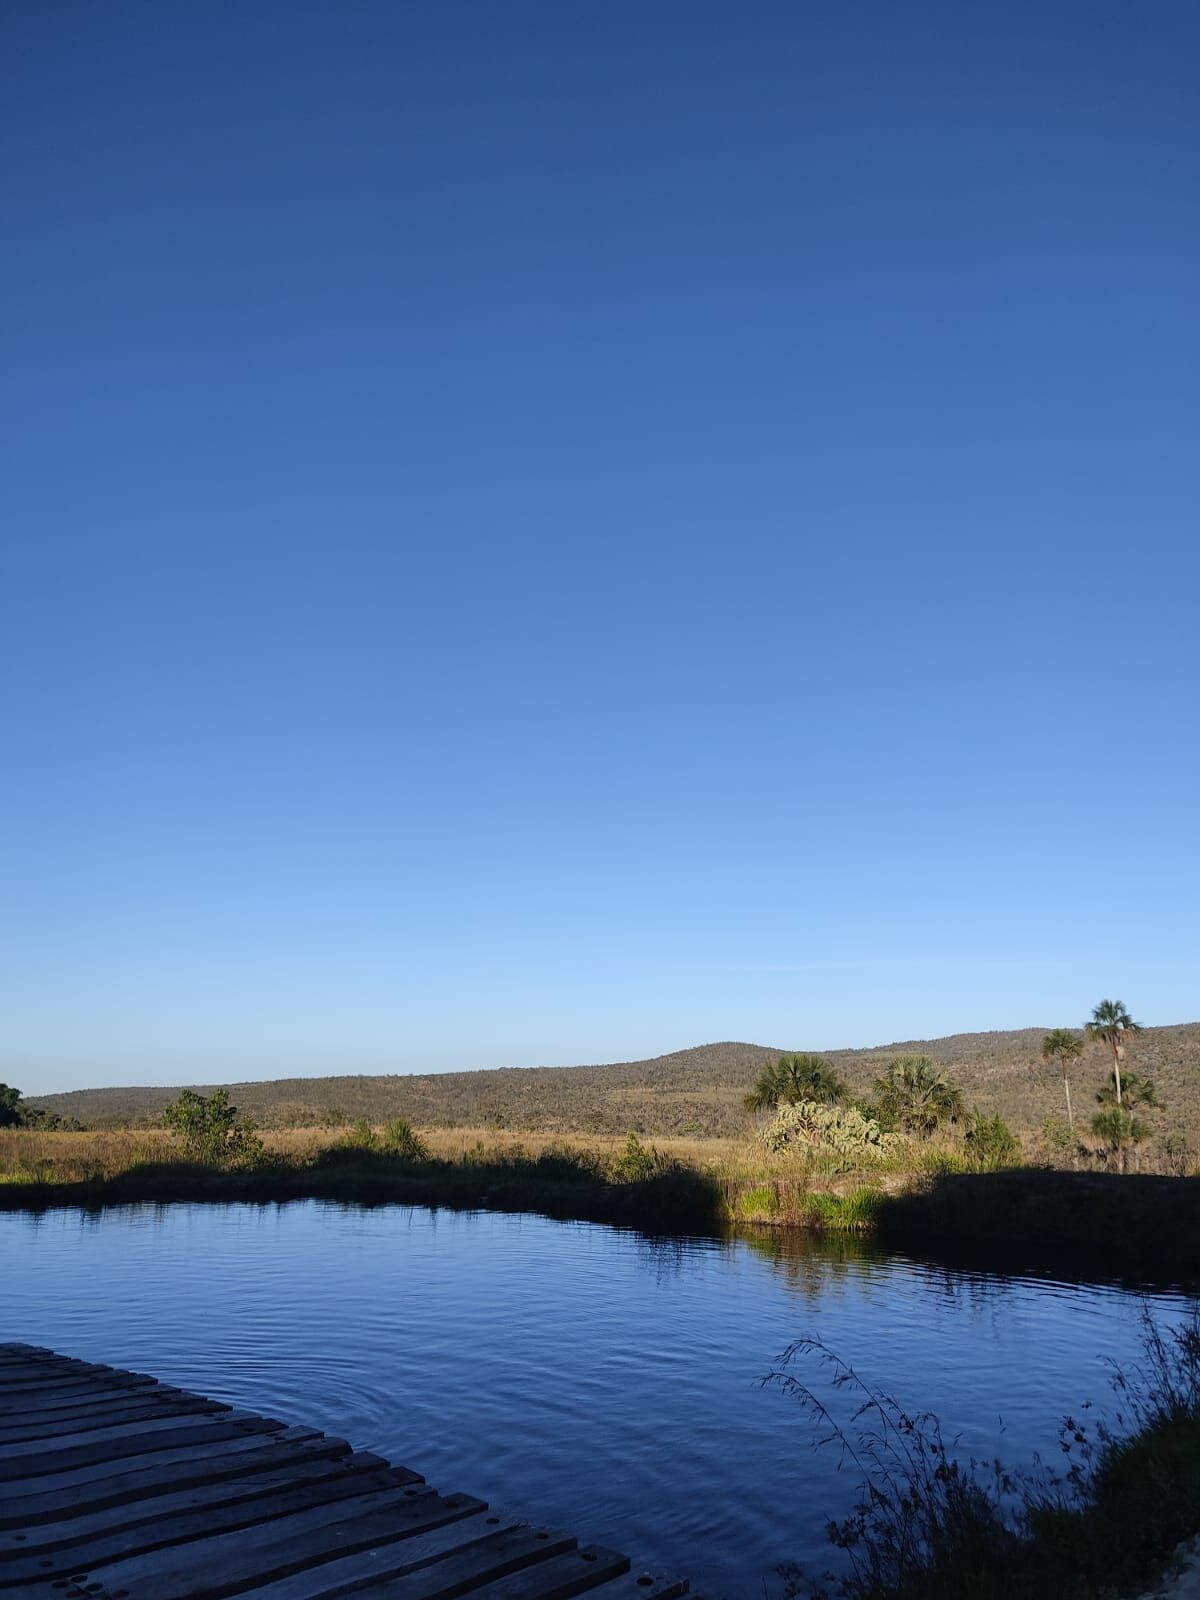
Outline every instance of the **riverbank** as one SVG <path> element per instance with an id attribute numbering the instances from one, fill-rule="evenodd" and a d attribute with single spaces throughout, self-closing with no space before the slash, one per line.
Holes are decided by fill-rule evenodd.
<path id="1" fill-rule="evenodd" d="M 935 1151 L 921 1164 L 881 1171 L 824 1174 L 793 1158 L 770 1158 L 734 1141 L 663 1141 L 651 1148 L 635 1140 L 476 1136 L 461 1130 L 420 1135 L 425 1151 L 416 1159 L 389 1151 L 374 1130 L 301 1130 L 267 1135 L 261 1157 L 251 1165 L 224 1167 L 183 1160 L 166 1133 L 49 1133 L 13 1131 L 0 1134 L 0 1210 L 172 1202 L 280 1202 L 314 1198 L 360 1205 L 396 1203 L 467 1210 L 530 1211 L 556 1218 L 635 1226 L 648 1232 L 723 1235 L 736 1226 L 803 1229 L 873 1238 L 888 1248 L 918 1250 L 958 1264 L 1117 1277 L 1138 1282 L 1200 1284 L 1200 1179 L 1062 1171 L 1033 1165 L 966 1173 Z"/>
<path id="2" fill-rule="evenodd" d="M 825 1430 L 823 1441 L 866 1468 L 855 1513 L 828 1531 L 849 1564 L 830 1591 L 829 1581 L 797 1566 L 790 1574 L 787 1600 L 946 1600 L 1109 1600 L 1141 1594 L 1153 1582 L 1156 1595 L 1196 1594 L 1195 1567 L 1184 1577 L 1200 1522 L 1200 1321 L 1195 1313 L 1178 1328 L 1163 1327 L 1145 1312 L 1142 1351 L 1137 1365 L 1112 1373 L 1121 1408 L 1111 1424 L 1078 1412 L 1062 1421 L 1058 1465 L 1039 1460 L 1023 1470 L 957 1459 L 936 1416 L 908 1413 L 886 1392 L 873 1389 L 818 1341 L 805 1340 L 792 1347 L 773 1378 L 798 1399 L 807 1415 Z M 815 1355 L 860 1402 L 847 1432 L 840 1429 L 803 1379 L 790 1371 L 799 1357 Z"/>

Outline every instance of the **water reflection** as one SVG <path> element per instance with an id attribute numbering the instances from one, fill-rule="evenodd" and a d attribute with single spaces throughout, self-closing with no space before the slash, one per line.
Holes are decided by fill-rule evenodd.
<path id="1" fill-rule="evenodd" d="M 83 1357 L 151 1370 L 166 1379 L 335 1432 L 424 1472 L 433 1482 L 529 1509 L 587 1536 L 689 1573 L 698 1585 L 732 1596 L 761 1596 L 777 1563 L 825 1559 L 824 1519 L 849 1510 L 855 1483 L 805 1447 L 812 1435 L 792 1404 L 759 1384 L 791 1341 L 813 1334 L 908 1407 L 935 1409 L 969 1454 L 1020 1461 L 1053 1447 L 1059 1415 L 1108 1391 L 1103 1354 L 1127 1360 L 1138 1346 L 1139 1297 L 1113 1286 L 954 1270 L 946 1264 L 887 1255 L 863 1240 L 758 1231 L 727 1239 L 652 1239 L 635 1232 L 534 1217 L 294 1201 L 285 1205 L 167 1206 L 0 1216 L 0 1281 L 4 1285 L 2 1337 L 51 1345 Z M 1183 1296 L 1159 1293 L 1152 1302 L 1164 1318 L 1183 1315 Z"/>

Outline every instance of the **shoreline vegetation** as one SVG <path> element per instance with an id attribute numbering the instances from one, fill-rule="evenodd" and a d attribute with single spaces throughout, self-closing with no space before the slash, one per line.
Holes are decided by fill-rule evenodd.
<path id="1" fill-rule="evenodd" d="M 1023 1163 L 976 1168 L 950 1143 L 934 1142 L 863 1168 L 825 1172 L 804 1153 L 771 1153 L 758 1141 L 642 1140 L 569 1136 L 551 1140 L 482 1130 L 413 1130 L 399 1119 L 391 1125 L 267 1132 L 253 1158 L 233 1161 L 187 1149 L 168 1131 L 103 1132 L 0 1129 L 0 1211 L 181 1202 L 283 1202 L 312 1199 L 363 1205 L 395 1203 L 465 1210 L 530 1211 L 556 1218 L 636 1227 L 646 1232 L 726 1235 L 736 1229 L 801 1229 L 829 1235 L 862 1237 L 885 1248 L 914 1249 L 973 1267 L 1024 1268 L 1152 1282 L 1200 1284 L 1200 1178 L 1065 1169 Z"/>
<path id="2" fill-rule="evenodd" d="M 1109 1369 L 1118 1408 L 1110 1420 L 1092 1420 L 1089 1405 L 1060 1421 L 1058 1461 L 1019 1468 L 958 1458 L 936 1415 L 906 1411 L 890 1394 L 872 1386 L 817 1339 L 804 1339 L 789 1347 L 768 1380 L 794 1398 L 815 1428 L 814 1444 L 836 1449 L 841 1462 L 860 1474 L 858 1503 L 849 1516 L 828 1526 L 830 1545 L 842 1552 L 842 1573 L 819 1576 L 799 1567 L 784 1568 L 787 1600 L 1091 1600 L 1136 1595 L 1197 1555 L 1194 1537 L 1200 1524 L 1200 1312 L 1172 1330 L 1159 1325 L 1145 1308 L 1141 1359 L 1129 1370 Z M 845 1424 L 834 1421 L 827 1400 L 829 1380 L 849 1398 L 851 1416 Z M 804 1357 L 815 1358 L 828 1377 L 818 1393 L 798 1370 Z"/>
<path id="3" fill-rule="evenodd" d="M 187 1201 L 283 1201 L 313 1198 L 357 1204 L 403 1203 L 437 1207 L 541 1212 L 552 1217 L 635 1226 L 649 1232 L 723 1234 L 740 1227 L 788 1228 L 867 1237 L 885 1246 L 958 1255 L 966 1264 L 1039 1268 L 1152 1282 L 1200 1283 L 1200 1175 L 1187 1133 L 1167 1123 L 1148 1054 L 1126 1052 L 1143 1030 L 1121 1001 L 1104 999 L 1081 1029 L 1057 1028 L 1041 1037 L 1037 1064 L 1061 1085 L 1067 1120 L 1047 1117 L 1035 1138 L 969 1098 L 942 1060 L 922 1052 L 879 1056 L 871 1079 L 851 1079 L 840 1060 L 811 1053 L 759 1053 L 752 1082 L 741 1081 L 741 1137 L 658 1138 L 574 1130 L 556 1135 L 505 1128 L 417 1127 L 406 1116 L 264 1130 L 231 1103 L 229 1089 L 183 1090 L 162 1106 L 156 1129 L 84 1129 L 0 1083 L 0 1210 Z M 1090 1045 L 1102 1055 L 1105 1075 L 1085 1092 L 1083 1060 Z"/>

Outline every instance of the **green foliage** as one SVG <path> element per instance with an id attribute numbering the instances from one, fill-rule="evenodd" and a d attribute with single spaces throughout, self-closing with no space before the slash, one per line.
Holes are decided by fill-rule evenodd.
<path id="1" fill-rule="evenodd" d="M 1094 1007 L 1091 1018 L 1085 1023 L 1085 1032 L 1093 1039 L 1104 1042 L 1116 1053 L 1123 1046 L 1126 1035 L 1142 1031 L 1141 1025 L 1135 1022 L 1123 1002 L 1105 999 Z"/>
<path id="2" fill-rule="evenodd" d="M 1098 1003 L 1084 1029 L 1089 1037 L 1107 1043 L 1113 1054 L 1114 1102 L 1119 1106 L 1123 1100 L 1123 1092 L 1121 1064 L 1124 1053 L 1124 1041 L 1129 1034 L 1142 1031 L 1141 1026 L 1133 1020 L 1123 1002 L 1104 999 Z"/>
<path id="3" fill-rule="evenodd" d="M 0 1083 L 0 1127 L 12 1127 L 21 1125 L 23 1119 L 21 1105 L 21 1091 L 6 1084 Z"/>
<path id="4" fill-rule="evenodd" d="M 426 1161 L 429 1157 L 429 1149 L 405 1117 L 396 1117 L 386 1123 L 380 1137 L 380 1147 L 389 1153 L 409 1161 Z"/>
<path id="5" fill-rule="evenodd" d="M 751 1220 L 775 1217 L 778 1210 L 778 1199 L 774 1186 L 762 1184 L 741 1191 L 735 1196 L 734 1206 L 737 1216 L 743 1220 Z"/>
<path id="6" fill-rule="evenodd" d="M 1075 1139 L 1071 1128 L 1058 1116 L 1051 1114 L 1044 1118 L 1041 1130 L 1046 1147 L 1063 1155 L 1069 1152 L 1075 1147 Z"/>
<path id="7" fill-rule="evenodd" d="M 1118 1098 L 1115 1072 L 1096 1094 L 1097 1102 L 1103 1106 L 1123 1105 L 1126 1110 L 1132 1112 L 1141 1107 L 1156 1109 L 1166 1109 L 1157 1098 L 1154 1082 L 1147 1077 L 1131 1073 L 1123 1074 L 1121 1081 L 1122 1094 Z"/>
<path id="8" fill-rule="evenodd" d="M 177 1134 L 187 1159 L 218 1167 L 254 1165 L 260 1158 L 264 1148 L 251 1119 L 238 1116 L 237 1108 L 230 1103 L 227 1088 L 217 1088 L 208 1098 L 188 1089 L 183 1090 L 177 1100 L 167 1107 L 163 1115 L 163 1124 Z"/>
<path id="9" fill-rule="evenodd" d="M 826 1105 L 808 1101 L 780 1106 L 773 1123 L 762 1133 L 762 1141 L 769 1151 L 778 1153 L 799 1147 L 820 1148 L 846 1158 L 878 1159 L 887 1155 L 895 1144 L 895 1136 L 883 1131 L 878 1122 L 865 1116 L 857 1107 Z"/>
<path id="10" fill-rule="evenodd" d="M 995 1171 L 1001 1167 L 1015 1164 L 1020 1156 L 1020 1145 L 1012 1131 L 999 1115 L 988 1117 L 975 1113 L 971 1116 L 965 1137 L 965 1146 L 974 1170 Z"/>
<path id="11" fill-rule="evenodd" d="M 777 1106 L 805 1101 L 821 1104 L 835 1104 L 845 1099 L 848 1090 L 829 1062 L 820 1056 L 802 1053 L 781 1055 L 776 1063 L 764 1067 L 753 1090 L 745 1099 L 746 1109 L 753 1111 L 769 1110 Z"/>
<path id="12" fill-rule="evenodd" d="M 1162 1142 L 1164 1163 L 1168 1172 L 1173 1176 L 1186 1177 L 1191 1173 L 1195 1163 L 1195 1153 L 1187 1136 L 1181 1133 L 1173 1132 L 1166 1135 Z"/>
<path id="13" fill-rule="evenodd" d="M 916 1055 L 907 1055 L 893 1059 L 886 1074 L 877 1079 L 875 1087 L 881 1122 L 926 1139 L 946 1123 L 956 1123 L 963 1115 L 962 1093 L 930 1057 Z"/>
<path id="14" fill-rule="evenodd" d="M 634 1132 L 629 1132 L 623 1150 L 613 1163 L 613 1176 L 620 1182 L 635 1182 L 647 1180 L 654 1174 L 659 1164 L 657 1153 L 654 1149 L 643 1144 Z"/>
<path id="15" fill-rule="evenodd" d="M 1056 1028 L 1045 1035 L 1042 1043 L 1041 1052 L 1043 1060 L 1056 1063 L 1065 1072 L 1068 1063 L 1076 1059 L 1082 1054 L 1084 1047 L 1084 1040 L 1076 1031 L 1064 1028 Z"/>
<path id="16" fill-rule="evenodd" d="M 875 1222 L 881 1202 L 879 1191 L 861 1186 L 846 1195 L 829 1192 L 814 1192 L 808 1197 L 811 1219 L 827 1230 L 853 1232 L 869 1230 Z"/>
<path id="17" fill-rule="evenodd" d="M 346 1149 L 369 1150 L 376 1148 L 376 1140 L 372 1126 L 366 1117 L 358 1117 L 340 1141 L 341 1147 Z"/>
<path id="18" fill-rule="evenodd" d="M 1114 1104 L 1096 1114 L 1091 1122 L 1092 1132 L 1105 1143 L 1111 1164 L 1118 1165 L 1123 1172 L 1127 1166 L 1129 1150 L 1148 1139 L 1150 1132 L 1149 1126 L 1125 1108 Z"/>
<path id="19" fill-rule="evenodd" d="M 848 1569 L 842 1579 L 813 1584 L 798 1568 L 790 1571 L 787 1595 L 829 1600 L 831 1581 L 844 1600 L 1069 1600 L 1139 1593 L 1157 1578 L 1177 1547 L 1200 1527 L 1200 1320 L 1194 1313 L 1190 1322 L 1165 1337 L 1147 1315 L 1142 1362 L 1132 1375 L 1115 1374 L 1120 1410 L 1114 1426 L 1065 1418 L 1059 1435 L 1064 1466 L 1057 1471 L 1042 1463 L 1022 1474 L 955 1459 L 934 1415 L 907 1413 L 889 1394 L 872 1388 L 817 1340 L 804 1340 L 790 1348 L 770 1380 L 798 1401 L 823 1438 L 865 1469 L 862 1497 L 851 1517 L 828 1526 L 830 1541 L 844 1552 Z M 835 1422 L 824 1399 L 789 1369 L 801 1355 L 814 1356 L 831 1369 L 834 1386 L 851 1392 L 858 1402 L 847 1428 Z"/>

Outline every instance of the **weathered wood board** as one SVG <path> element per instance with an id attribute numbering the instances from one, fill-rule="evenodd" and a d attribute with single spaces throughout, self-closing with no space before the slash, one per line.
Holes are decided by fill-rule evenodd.
<path id="1" fill-rule="evenodd" d="M 672 1600 L 689 1592 L 686 1580 L 633 1568 L 628 1558 L 462 1494 L 440 1494 L 416 1473 L 317 1432 L 239 1410 L 138 1374 L 84 1362 L 28 1345 L 0 1343 L 0 1600 L 213 1600 L 243 1595 L 255 1600 L 456 1600 L 566 1600 L 586 1593 L 600 1600 Z"/>

